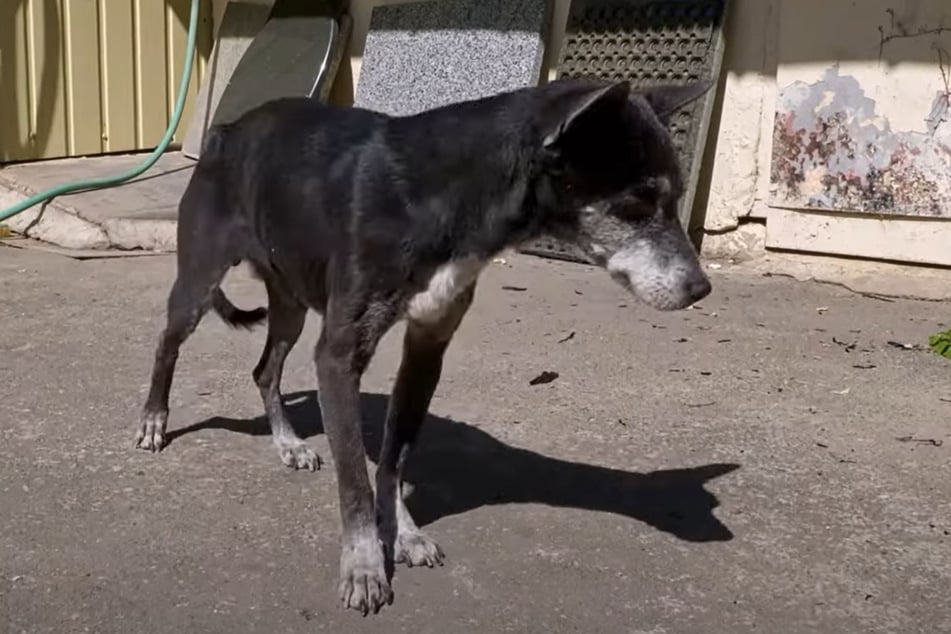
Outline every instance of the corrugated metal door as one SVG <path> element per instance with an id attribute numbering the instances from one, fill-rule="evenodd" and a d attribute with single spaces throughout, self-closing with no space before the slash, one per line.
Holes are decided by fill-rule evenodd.
<path id="1" fill-rule="evenodd" d="M 185 54 L 190 0 L 0 0 L 0 162 L 152 149 L 164 133 L 173 108 Z M 176 138 L 182 138 L 213 42 L 210 1 L 202 0 L 195 60 L 185 111 Z"/>

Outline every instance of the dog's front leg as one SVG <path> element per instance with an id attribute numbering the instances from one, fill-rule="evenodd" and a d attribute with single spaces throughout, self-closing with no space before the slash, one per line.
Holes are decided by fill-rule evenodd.
<path id="1" fill-rule="evenodd" d="M 384 603 L 391 603 L 393 597 L 386 562 L 375 519 L 373 494 L 366 468 L 359 399 L 360 379 L 381 334 L 368 338 L 365 329 L 356 324 L 339 325 L 328 319 L 325 323 L 317 346 L 316 355 L 320 406 L 336 469 L 342 525 L 342 539 L 340 597 L 342 604 L 365 614 L 378 611 Z"/>
<path id="2" fill-rule="evenodd" d="M 471 303 L 474 295 L 474 284 L 462 293 L 441 314 L 428 316 L 421 320 L 409 317 L 404 337 L 403 356 L 388 407 L 377 477 L 377 515 L 382 538 L 385 544 L 393 549 L 395 562 L 405 563 L 410 566 L 426 565 L 430 567 L 442 564 L 444 554 L 438 545 L 417 527 L 402 499 L 402 472 L 411 449 L 427 413 L 431 400 L 440 378 L 444 354 L 454 334 Z"/>

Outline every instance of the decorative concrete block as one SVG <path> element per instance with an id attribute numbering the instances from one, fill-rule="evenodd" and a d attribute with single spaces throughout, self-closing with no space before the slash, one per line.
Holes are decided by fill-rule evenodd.
<path id="1" fill-rule="evenodd" d="M 229 22 L 229 3 L 221 29 L 233 23 L 256 33 L 244 49 L 242 38 L 232 38 L 227 31 L 219 34 L 219 43 L 222 47 L 221 70 L 228 74 L 215 73 L 212 95 L 213 102 L 206 106 L 198 123 L 201 134 L 186 138 L 185 154 L 190 157 L 199 154 L 204 131 L 211 125 L 234 121 L 248 111 L 268 101 L 284 97 L 307 97 L 326 101 L 343 55 L 351 24 L 349 17 L 345 15 L 346 3 L 342 0 L 276 0 L 261 27 L 257 28 L 258 11 L 267 7 L 246 4 Z"/>
<path id="2" fill-rule="evenodd" d="M 546 0 L 438 0 L 375 7 L 372 13 L 355 100 L 357 106 L 393 115 L 408 115 L 432 108 L 537 84 L 540 77 L 544 48 L 544 37 L 549 19 Z"/>
<path id="3" fill-rule="evenodd" d="M 205 134 L 212 121 L 222 95 L 240 61 L 254 38 L 264 26 L 271 10 L 270 6 L 235 1 L 227 3 L 218 31 L 217 39 L 208 64 L 206 74 L 200 86 L 195 108 L 182 145 L 182 152 L 190 158 L 197 159 L 200 154 Z"/>

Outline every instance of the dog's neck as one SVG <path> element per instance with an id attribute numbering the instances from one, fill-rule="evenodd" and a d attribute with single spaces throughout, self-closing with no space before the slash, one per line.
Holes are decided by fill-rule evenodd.
<path id="1" fill-rule="evenodd" d="M 537 132 L 524 122 L 532 113 L 528 101 L 533 95 L 516 91 L 477 102 L 461 103 L 409 117 L 391 119 L 387 132 L 389 146 L 395 148 L 389 168 L 395 173 L 394 183 L 412 213 L 423 215 L 427 229 L 425 236 L 438 251 L 440 244 L 451 245 L 453 259 L 473 257 L 484 259 L 541 234 L 543 223 L 541 210 L 534 200 L 535 179 L 532 150 Z M 498 101 L 498 108 L 485 107 L 486 101 Z M 459 125 L 462 113 L 467 126 Z M 511 105 L 516 106 L 513 118 Z"/>

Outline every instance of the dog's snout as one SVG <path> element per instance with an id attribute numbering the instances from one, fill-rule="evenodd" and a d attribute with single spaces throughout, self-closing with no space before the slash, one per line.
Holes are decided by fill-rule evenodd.
<path id="1" fill-rule="evenodd" d="M 698 276 L 687 283 L 687 292 L 693 303 L 696 302 L 706 297 L 711 292 L 712 288 L 710 281 L 704 276 Z"/>

